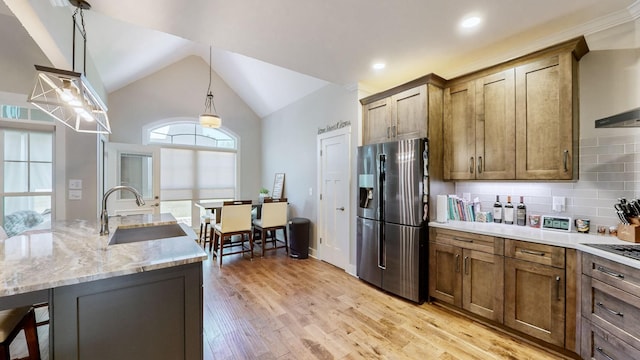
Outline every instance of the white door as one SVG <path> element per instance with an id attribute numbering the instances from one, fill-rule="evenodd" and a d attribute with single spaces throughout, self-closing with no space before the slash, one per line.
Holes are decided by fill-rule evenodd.
<path id="1" fill-rule="evenodd" d="M 106 143 L 105 159 L 106 169 L 106 183 L 105 192 L 117 185 L 125 185 L 133 187 L 141 193 L 145 202 L 145 206 L 137 207 L 133 193 L 126 190 L 120 190 L 113 193 L 108 198 L 107 207 L 109 215 L 158 214 L 160 210 L 160 148 L 155 146 L 116 143 Z"/>
<path id="2" fill-rule="evenodd" d="M 350 216 L 349 201 L 349 127 L 331 132 L 323 134 L 318 136 L 318 145 L 320 150 L 319 171 L 318 170 L 320 182 L 318 187 L 320 196 L 318 230 L 319 228 L 318 253 L 318 258 L 345 270 L 348 263 L 349 240 L 349 220 Z"/>

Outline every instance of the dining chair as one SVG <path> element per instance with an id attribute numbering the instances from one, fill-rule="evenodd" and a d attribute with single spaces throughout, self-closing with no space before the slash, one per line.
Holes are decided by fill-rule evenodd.
<path id="1" fill-rule="evenodd" d="M 251 208 L 252 210 L 251 200 L 239 200 L 235 201 L 228 201 L 224 202 L 221 210 L 221 220 L 212 226 L 211 242 L 209 250 L 211 251 L 213 245 L 213 254 L 218 257 L 220 266 L 222 266 L 222 257 L 228 255 L 249 253 L 252 260 L 253 258 L 253 244 L 251 220 Z M 245 248 L 244 244 L 245 240 L 245 235 L 248 235 L 249 247 Z M 239 235 L 240 240 L 234 240 L 235 235 Z M 223 251 L 228 248 L 227 252 Z"/>
<path id="2" fill-rule="evenodd" d="M 289 252 L 288 245 L 288 240 L 286 228 L 288 220 L 287 210 L 288 210 L 287 198 L 274 199 L 270 198 L 265 198 L 261 212 L 261 219 L 253 219 L 253 234 L 261 234 L 259 239 L 263 257 L 266 250 L 275 250 L 279 248 L 285 248 L 288 255 Z M 283 230 L 283 241 L 277 240 L 277 230 Z M 267 249 L 268 238 L 272 246 Z M 254 235 L 254 245 L 256 242 L 256 238 Z M 279 242 L 283 244 L 278 245 Z"/>
<path id="3" fill-rule="evenodd" d="M 34 360 L 40 360 L 40 353 L 34 308 L 30 306 L 23 307 L 5 310 L 0 311 L 0 360 L 9 360 L 11 357 L 9 349 L 10 345 L 19 333 L 24 330 L 29 357 L 25 359 Z"/>

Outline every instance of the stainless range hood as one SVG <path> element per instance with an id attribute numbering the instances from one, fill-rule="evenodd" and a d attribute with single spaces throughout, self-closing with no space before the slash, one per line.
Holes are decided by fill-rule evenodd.
<path id="1" fill-rule="evenodd" d="M 631 110 L 615 115 L 601 119 L 595 121 L 595 128 L 619 128 L 640 127 L 640 107 L 635 109 Z"/>

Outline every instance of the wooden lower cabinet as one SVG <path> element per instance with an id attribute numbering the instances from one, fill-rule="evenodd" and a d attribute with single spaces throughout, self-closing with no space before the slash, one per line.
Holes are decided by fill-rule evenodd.
<path id="1" fill-rule="evenodd" d="M 486 247 L 493 249 L 494 245 L 489 243 L 495 240 L 490 237 L 481 238 L 475 237 L 475 245 L 472 238 L 468 238 L 469 234 L 458 234 L 451 232 L 447 232 L 436 235 L 435 241 L 430 243 L 430 268 L 429 293 L 431 297 L 500 323 L 503 321 L 503 299 L 504 289 L 502 280 L 503 268 L 503 255 L 490 253 L 468 247 Z M 502 239 L 496 239 L 500 244 Z"/>
<path id="2" fill-rule="evenodd" d="M 581 356 L 586 359 L 640 359 L 640 280 L 637 269 L 585 253 L 582 264 L 582 323 Z"/>
<path id="3" fill-rule="evenodd" d="M 454 306 L 488 320 L 513 333 L 527 337 L 565 355 L 574 356 L 581 352 L 580 341 L 585 335 L 581 333 L 579 309 L 580 286 L 584 286 L 580 280 L 580 261 L 576 250 L 536 243 L 431 227 L 429 249 L 429 295 L 431 299 Z M 640 324 L 640 315 L 636 322 Z"/>
<path id="4" fill-rule="evenodd" d="M 632 346 L 613 335 L 608 331 L 597 326 L 584 319 L 582 322 L 582 348 L 580 356 L 584 359 L 602 360 L 608 360 L 612 359 L 619 360 L 626 359 L 631 360 L 640 359 L 640 351 Z"/>
<path id="5" fill-rule="evenodd" d="M 504 321 L 505 325 L 516 330 L 557 346 L 564 347 L 565 331 L 565 268 L 558 268 L 527 261 L 510 258 L 505 258 L 505 306 Z"/>

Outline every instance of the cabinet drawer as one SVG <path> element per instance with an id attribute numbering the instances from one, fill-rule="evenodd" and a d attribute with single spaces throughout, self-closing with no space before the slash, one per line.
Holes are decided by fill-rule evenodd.
<path id="1" fill-rule="evenodd" d="M 505 242 L 505 256 L 513 258 L 561 268 L 565 268 L 565 249 L 561 247 L 508 239 Z"/>
<path id="2" fill-rule="evenodd" d="M 436 231 L 436 241 L 440 243 L 460 247 L 462 248 L 476 250 L 492 254 L 500 255 L 504 255 L 504 240 L 500 238 L 496 238 L 491 236 L 477 234 L 437 228 Z"/>
<path id="3" fill-rule="evenodd" d="M 604 329 L 584 319 L 582 326 L 582 344 L 581 355 L 582 359 L 640 359 L 640 350 L 623 341 Z"/>
<path id="4" fill-rule="evenodd" d="M 623 340 L 631 343 L 638 342 L 636 337 L 640 332 L 640 298 L 621 290 L 585 275 L 582 275 L 582 282 L 583 293 L 582 300 L 582 311 L 583 316 L 589 318 L 592 323 L 601 325 L 604 328 Z"/>
<path id="5" fill-rule="evenodd" d="M 583 253 L 582 273 L 634 295 L 640 297 L 640 270 L 612 261 L 592 255 L 587 253 Z"/>

